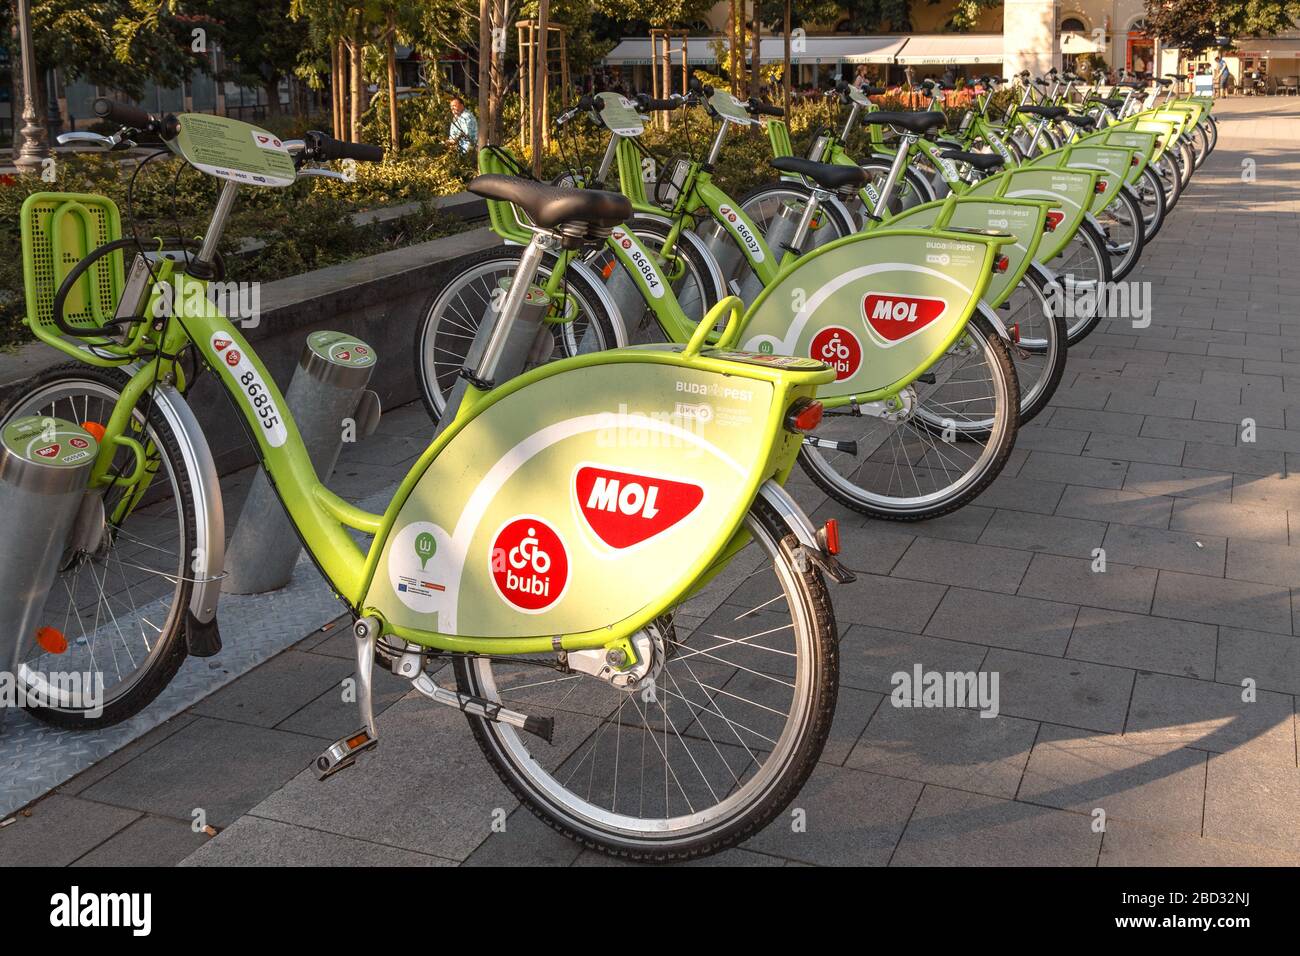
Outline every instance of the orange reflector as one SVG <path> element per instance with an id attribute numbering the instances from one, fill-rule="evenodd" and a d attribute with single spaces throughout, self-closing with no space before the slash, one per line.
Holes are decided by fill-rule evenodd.
<path id="1" fill-rule="evenodd" d="M 810 432 L 816 428 L 822 420 L 824 409 L 820 402 L 813 400 L 799 400 L 791 409 L 787 416 L 786 425 L 790 430 L 802 432 Z"/>
<path id="2" fill-rule="evenodd" d="M 82 422 L 80 427 L 94 437 L 97 442 L 102 442 L 106 431 L 105 426 L 97 422 Z"/>
<path id="3" fill-rule="evenodd" d="M 1065 214 L 1061 211 L 1052 210 L 1047 212 L 1046 217 L 1046 230 L 1050 232 L 1055 230 L 1059 224 L 1063 221 Z"/>
<path id="4" fill-rule="evenodd" d="M 823 527 L 823 536 L 827 552 L 833 556 L 840 552 L 840 540 L 837 519 L 831 519 L 827 520 Z"/>
<path id="5" fill-rule="evenodd" d="M 616 264 L 616 260 L 611 259 L 602 269 L 602 278 L 608 280 L 614 271 Z"/>
<path id="6" fill-rule="evenodd" d="M 48 653 L 57 655 L 66 652 L 69 644 L 62 632 L 55 628 L 47 626 L 43 626 L 36 631 L 36 640 L 39 646 Z"/>
<path id="7" fill-rule="evenodd" d="M 996 257 L 994 264 L 994 271 L 998 273 L 1003 273 L 1009 268 L 1009 258 L 1004 255 Z"/>

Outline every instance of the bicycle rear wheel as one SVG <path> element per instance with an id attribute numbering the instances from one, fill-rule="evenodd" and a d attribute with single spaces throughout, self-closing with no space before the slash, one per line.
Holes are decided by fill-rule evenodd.
<path id="1" fill-rule="evenodd" d="M 68 649 L 55 654 L 35 644 L 16 676 L 31 692 L 27 709 L 37 719 L 59 727 L 84 730 L 111 726 L 137 714 L 166 687 L 187 656 L 183 624 L 192 588 L 190 563 L 196 540 L 196 518 L 192 480 L 174 430 L 147 396 L 135 410 L 128 435 L 143 444 L 146 452 L 146 468 L 154 472 L 147 492 L 137 500 L 135 487 L 114 482 L 104 493 L 105 523 L 94 551 L 70 551 L 63 556 L 58 576 L 44 604 L 41 620 L 64 636 Z M 128 380 L 123 372 L 73 363 L 45 370 L 0 405 L 0 427 L 16 417 L 38 415 L 106 426 Z M 70 697 L 48 675 L 86 674 L 101 689 L 97 700 Z M 135 470 L 134 456 L 124 447 L 114 460 L 109 475 L 124 476 Z"/>
<path id="2" fill-rule="evenodd" d="M 456 658 L 459 690 L 532 715 L 554 717 L 558 745 L 544 746 L 511 726 L 467 715 L 475 740 L 503 782 L 528 809 L 554 829 L 588 847 L 631 860 L 661 862 L 685 860 L 717 852 L 752 836 L 783 811 L 813 772 L 831 728 L 838 684 L 837 632 L 829 596 L 819 571 L 798 552 L 798 543 L 771 507 L 759 498 L 744 521 L 752 540 L 732 560 L 730 568 L 750 572 L 737 587 L 734 575 L 722 575 L 648 629 L 651 671 L 631 689 L 620 689 L 600 678 L 554 670 L 555 657 Z"/>
<path id="3" fill-rule="evenodd" d="M 434 289 L 423 310 L 415 330 L 414 350 L 417 378 L 425 406 L 434 421 L 440 420 L 446 406 L 446 398 L 458 376 L 484 316 L 494 307 L 494 299 L 502 279 L 514 279 L 523 253 L 522 247 L 503 246 L 487 249 L 458 260 L 459 268 Z M 570 320 L 548 324 L 543 333 L 553 337 L 553 347 L 546 349 L 543 342 L 536 352 L 538 365 L 561 358 L 615 347 L 626 343 L 627 339 L 621 320 L 611 314 L 598 290 L 577 270 L 567 269 L 561 293 L 551 309 Z M 546 283 L 557 260 L 547 255 L 539 269 L 536 282 Z"/>

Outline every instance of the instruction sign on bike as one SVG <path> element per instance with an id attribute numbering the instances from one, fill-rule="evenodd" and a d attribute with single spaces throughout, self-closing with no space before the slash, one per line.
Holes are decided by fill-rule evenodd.
<path id="1" fill-rule="evenodd" d="M 182 114 L 177 117 L 180 132 L 169 144 L 173 150 L 200 170 L 216 177 L 252 185 L 281 187 L 292 185 L 296 176 L 293 160 L 282 140 L 270 132 L 230 118 L 203 114 Z"/>

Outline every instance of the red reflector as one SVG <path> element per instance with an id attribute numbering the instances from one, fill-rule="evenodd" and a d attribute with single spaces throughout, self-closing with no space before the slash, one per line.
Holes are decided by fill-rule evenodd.
<path id="1" fill-rule="evenodd" d="M 1107 183 L 1103 180 L 1099 180 L 1095 186 L 1095 193 L 1100 194 L 1105 192 L 1107 188 Z"/>
<path id="2" fill-rule="evenodd" d="M 827 520 L 823 527 L 823 536 L 826 549 L 829 554 L 833 556 L 840 552 L 840 540 L 837 519 L 832 519 Z"/>
<path id="3" fill-rule="evenodd" d="M 1138 166 L 1140 162 L 1139 156 L 1135 154 L 1131 156 L 1131 166 Z"/>
<path id="4" fill-rule="evenodd" d="M 38 629 L 36 633 L 37 644 L 48 653 L 57 655 L 66 652 L 68 645 L 66 638 L 61 631 L 53 627 L 45 626 Z"/>
<path id="5" fill-rule="evenodd" d="M 1063 220 L 1065 216 L 1064 212 L 1052 210 L 1046 213 L 1046 230 L 1050 232 L 1055 230 Z"/>
<path id="6" fill-rule="evenodd" d="M 793 430 L 801 432 L 809 432 L 815 429 L 822 420 L 824 409 L 821 403 L 817 401 L 807 401 L 803 404 L 795 404 L 787 418 L 787 427 Z"/>
<path id="7" fill-rule="evenodd" d="M 1020 339 L 1020 331 L 1018 323 L 1013 323 L 1009 329 L 1009 334 L 1013 342 L 1019 343 Z"/>
<path id="8" fill-rule="evenodd" d="M 1003 273 L 1009 268 L 1009 258 L 1004 255 L 1000 255 L 995 259 L 994 266 L 994 271 L 998 273 Z"/>

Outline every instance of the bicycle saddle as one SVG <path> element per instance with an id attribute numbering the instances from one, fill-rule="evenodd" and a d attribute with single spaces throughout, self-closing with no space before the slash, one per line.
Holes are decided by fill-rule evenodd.
<path id="1" fill-rule="evenodd" d="M 1024 105 L 1017 108 L 1020 112 L 1042 117 L 1049 120 L 1058 120 L 1068 115 L 1069 111 L 1066 107 L 1052 106 Z"/>
<path id="2" fill-rule="evenodd" d="M 835 190 L 860 186 L 866 182 L 868 177 L 866 171 L 855 165 L 826 164 L 796 157 L 778 157 L 770 161 L 771 166 L 781 171 L 794 173 L 807 177 L 826 189 Z"/>
<path id="3" fill-rule="evenodd" d="M 1114 110 L 1124 107 L 1125 99 L 1121 98 L 1104 98 L 1097 101 L 1109 109 Z"/>
<path id="4" fill-rule="evenodd" d="M 486 198 L 502 200 L 518 204 L 538 227 L 550 229 L 567 222 L 581 222 L 601 228 L 611 228 L 627 220 L 632 214 L 631 202 L 624 196 L 614 192 L 555 186 L 517 177 L 495 174 L 483 174 L 473 179 L 468 186 L 469 191 Z"/>
<path id="5" fill-rule="evenodd" d="M 1096 123 L 1096 118 L 1092 116 L 1084 114 L 1069 114 L 1060 118 L 1065 122 L 1077 127 L 1085 129 L 1092 128 Z"/>
<path id="6" fill-rule="evenodd" d="M 946 149 L 939 153 L 941 157 L 965 163 L 980 171 L 987 171 L 998 168 L 1004 164 L 1003 158 L 995 153 L 983 153 L 954 149 Z"/>
<path id="7" fill-rule="evenodd" d="M 867 114 L 862 120 L 865 125 L 891 125 L 915 134 L 921 135 L 946 124 L 946 116 L 941 112 L 925 110 L 926 111 L 879 111 Z"/>

